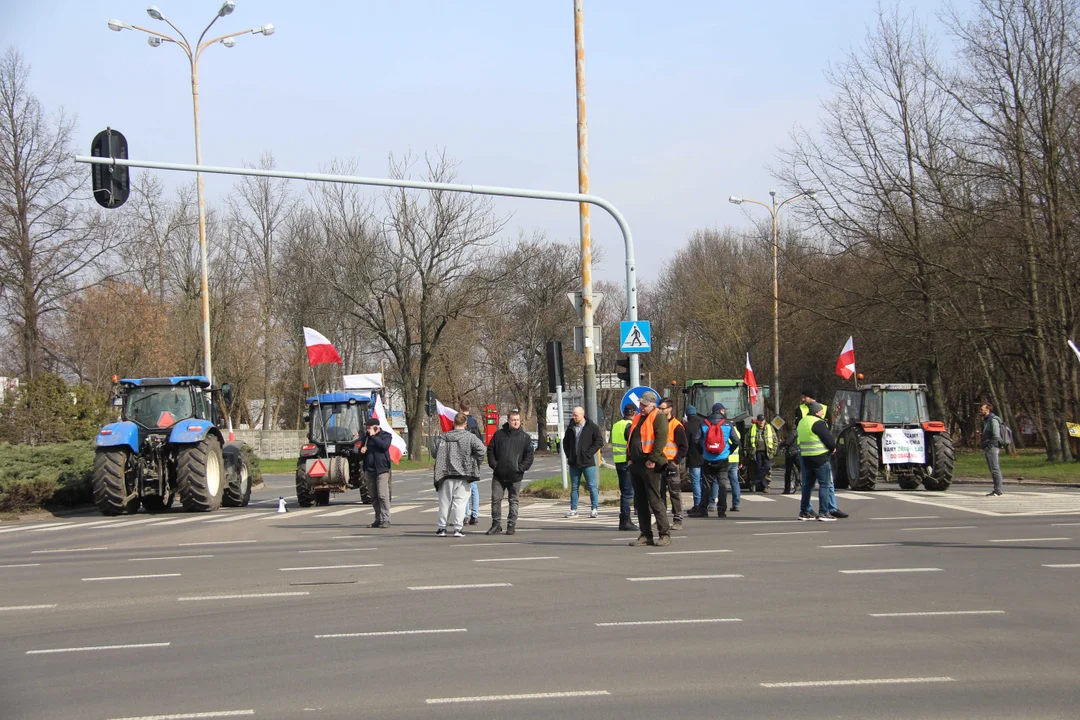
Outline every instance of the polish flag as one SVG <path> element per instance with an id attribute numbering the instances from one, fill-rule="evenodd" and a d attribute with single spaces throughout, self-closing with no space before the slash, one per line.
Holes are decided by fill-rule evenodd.
<path id="1" fill-rule="evenodd" d="M 342 360 L 335 348 L 327 338 L 316 330 L 303 326 L 304 339 L 310 367 L 320 364 L 335 363 L 341 364 Z"/>
<path id="2" fill-rule="evenodd" d="M 376 394 L 373 415 L 379 420 L 380 428 L 392 435 L 391 446 L 389 450 L 389 454 L 391 459 L 395 464 L 399 464 L 402 456 L 406 453 L 407 447 L 405 442 L 391 426 L 384 410 L 380 395 Z"/>
<path id="3" fill-rule="evenodd" d="M 835 370 L 836 374 L 846 379 L 850 379 L 855 373 L 855 355 L 853 347 L 853 337 L 849 337 L 838 359 Z"/>
<path id="4" fill-rule="evenodd" d="M 448 432 L 454 428 L 454 421 L 458 412 L 445 406 L 436 399 L 436 407 L 439 419 L 441 432 Z"/>
<path id="5" fill-rule="evenodd" d="M 751 405 L 756 403 L 759 393 L 758 387 L 750 361 L 749 354 L 747 352 L 746 364 L 744 372 L 743 381 L 749 389 L 749 396 Z"/>

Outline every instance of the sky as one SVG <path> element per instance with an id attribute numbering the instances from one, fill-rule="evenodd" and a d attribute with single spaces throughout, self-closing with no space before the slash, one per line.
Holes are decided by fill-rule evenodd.
<path id="1" fill-rule="evenodd" d="M 208 37 L 273 23 L 274 35 L 243 35 L 233 48 L 208 47 L 199 65 L 203 162 L 212 166 L 254 165 L 269 150 L 283 171 L 318 172 L 335 160 L 355 160 L 357 175 L 387 177 L 388 157 L 445 150 L 458 164 L 458 182 L 576 192 L 577 168 L 573 0 L 306 0 L 238 0 L 234 13 L 217 21 Z M 862 41 L 878 10 L 874 0 L 775 0 L 767 4 L 714 0 L 584 0 L 584 24 L 590 189 L 619 207 L 633 231 L 639 279 L 652 281 L 694 230 L 726 226 L 750 228 L 747 212 L 727 202 L 729 194 L 764 200 L 777 184 L 769 170 L 794 127 L 816 127 L 821 100 L 830 94 L 824 71 Z M 182 51 L 174 46 L 149 47 L 142 32 L 108 30 L 109 18 L 169 33 L 166 24 L 148 17 L 145 4 L 128 0 L 0 0 L 0 48 L 17 47 L 32 70 L 29 84 L 46 108 L 77 116 L 76 149 L 85 154 L 94 135 L 108 125 L 125 133 L 132 159 L 189 163 L 194 161 L 190 71 Z M 508 217 L 507 237 L 541 230 L 551 241 L 579 242 L 577 205 L 530 200 L 496 199 L 495 210 Z M 604 257 L 593 278 L 620 282 L 625 278 L 623 240 L 615 222 L 594 207 L 591 232 Z M 159 0 L 160 11 L 189 37 L 197 36 L 220 8 L 218 0 Z M 902 0 L 900 6 L 932 20 L 944 0 Z M 208 176 L 206 184 L 209 201 L 222 203 L 235 180 Z M 174 174 L 163 179 L 170 185 L 189 179 Z"/>

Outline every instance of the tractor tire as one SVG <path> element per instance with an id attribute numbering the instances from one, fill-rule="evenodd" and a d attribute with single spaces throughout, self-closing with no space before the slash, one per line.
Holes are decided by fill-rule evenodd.
<path id="1" fill-rule="evenodd" d="M 170 509 L 175 497 L 175 493 L 169 493 L 166 499 L 156 495 L 146 496 L 142 497 L 142 503 L 143 507 L 147 512 L 152 513 L 164 512 Z"/>
<path id="2" fill-rule="evenodd" d="M 920 484 L 917 478 L 910 476 L 903 476 L 898 479 L 899 488 L 903 490 L 912 491 L 917 490 Z"/>
<path id="3" fill-rule="evenodd" d="M 838 446 L 837 450 L 830 462 L 832 463 L 834 486 L 837 489 L 848 489 L 850 485 L 847 469 L 847 462 L 846 455 L 849 445 L 849 441 L 855 434 L 848 434 L 844 439 L 844 443 Z"/>
<path id="4" fill-rule="evenodd" d="M 924 473 L 923 480 L 923 487 L 928 491 L 945 492 L 950 486 L 954 475 L 955 451 L 951 437 L 945 433 L 936 433 L 930 436 L 930 447 L 933 464 L 929 472 Z"/>
<path id="5" fill-rule="evenodd" d="M 330 490 L 326 489 L 314 490 L 315 506 L 326 506 L 330 504 Z"/>
<path id="6" fill-rule="evenodd" d="M 225 488 L 221 504 L 226 507 L 245 507 L 249 504 L 251 493 L 251 469 L 247 455 L 238 448 L 225 448 L 232 451 L 226 456 L 229 458 L 232 472 L 226 474 L 231 479 Z"/>
<path id="7" fill-rule="evenodd" d="M 176 472 L 181 502 L 185 510 L 191 512 L 204 512 L 216 510 L 221 504 L 226 482 L 226 478 L 221 443 L 214 435 L 208 435 L 200 442 L 182 447 L 177 454 Z"/>
<path id="8" fill-rule="evenodd" d="M 306 464 L 301 460 L 297 465 L 295 481 L 296 492 L 298 503 L 301 507 L 310 507 L 315 504 L 315 495 L 306 472 Z"/>
<path id="9" fill-rule="evenodd" d="M 875 489 L 880 466 L 880 451 L 877 438 L 860 433 L 856 433 L 849 437 L 846 454 L 847 458 L 847 472 L 849 476 L 849 485 L 852 490 L 871 491 Z"/>
<path id="10" fill-rule="evenodd" d="M 137 512 L 140 502 L 133 486 L 135 481 L 133 468 L 130 467 L 130 451 L 122 448 L 96 450 L 92 474 L 92 490 L 95 503 L 103 515 L 111 516 Z"/>

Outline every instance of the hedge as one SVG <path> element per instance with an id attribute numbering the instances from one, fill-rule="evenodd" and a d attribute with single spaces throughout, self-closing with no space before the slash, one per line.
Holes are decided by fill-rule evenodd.
<path id="1" fill-rule="evenodd" d="M 0 443 L 0 512 L 19 512 L 42 507 L 46 504 L 66 506 L 80 505 L 92 501 L 91 480 L 94 452 L 93 446 L 85 442 L 70 442 L 35 446 Z"/>

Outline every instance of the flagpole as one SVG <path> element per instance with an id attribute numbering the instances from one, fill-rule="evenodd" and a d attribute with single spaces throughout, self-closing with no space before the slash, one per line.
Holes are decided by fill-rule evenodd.
<path id="1" fill-rule="evenodd" d="M 319 419 L 322 430 L 323 450 L 324 455 L 328 460 L 328 455 L 326 455 L 326 449 L 327 430 L 325 417 L 322 412 L 322 408 L 321 404 L 318 400 L 319 392 L 317 381 L 317 377 L 313 366 L 309 364 L 309 369 L 311 373 L 313 382 L 312 386 L 315 392 L 316 401 L 315 406 L 318 410 Z"/>

